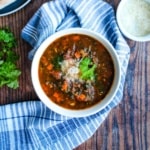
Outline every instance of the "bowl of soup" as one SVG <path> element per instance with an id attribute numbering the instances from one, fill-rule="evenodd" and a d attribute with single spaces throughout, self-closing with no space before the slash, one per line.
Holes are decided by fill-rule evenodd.
<path id="1" fill-rule="evenodd" d="M 46 39 L 40 46 L 37 50 L 35 54 L 32 62 L 31 71 L 31 76 L 34 89 L 40 99 L 48 108 L 57 113 L 65 116 L 74 117 L 82 117 L 91 115 L 96 113 L 101 110 L 109 104 L 115 95 L 119 85 L 120 79 L 120 69 L 118 57 L 114 49 L 107 39 L 99 34 L 94 32 L 87 29 L 77 28 L 72 28 L 57 32 Z"/>

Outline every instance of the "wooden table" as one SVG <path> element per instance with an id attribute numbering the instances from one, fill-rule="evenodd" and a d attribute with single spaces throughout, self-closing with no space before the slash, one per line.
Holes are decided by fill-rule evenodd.
<path id="1" fill-rule="evenodd" d="M 130 58 L 124 89 L 124 94 L 123 99 L 119 105 L 111 111 L 107 118 L 92 137 L 84 143 L 75 149 L 78 150 L 112 150 L 146 150 L 150 149 L 150 42 L 145 42 L 141 43 L 126 39 L 131 49 L 131 53 Z M 18 44 L 16 51 L 20 56 L 18 63 L 18 67 L 21 68 L 22 73 L 19 80 L 20 86 L 18 89 L 14 90 L 4 87 L 0 89 L 0 105 L 11 103 L 30 100 L 32 99 L 34 100 L 38 98 L 34 91 L 31 82 L 30 69 L 31 65 L 31 61 L 27 57 L 28 53 L 31 48 L 26 42 L 21 39 L 20 34 L 22 29 L 25 25 L 42 3 L 46 2 L 46 0 L 41 0 L 35 1 L 32 0 L 30 4 L 21 10 L 11 15 L 0 18 L 0 27 L 9 26 L 14 33 L 17 38 Z M 109 3 L 116 9 L 120 0 L 108 0 Z"/>

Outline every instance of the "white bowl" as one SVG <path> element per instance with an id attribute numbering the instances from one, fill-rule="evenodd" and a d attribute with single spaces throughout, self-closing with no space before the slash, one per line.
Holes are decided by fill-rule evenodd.
<path id="1" fill-rule="evenodd" d="M 32 62 L 31 73 L 32 82 L 34 87 L 35 91 L 42 102 L 49 108 L 55 112 L 62 115 L 72 117 L 82 117 L 91 115 L 101 110 L 109 104 L 114 96 L 115 96 L 116 92 L 118 89 L 119 84 L 120 80 L 120 70 L 119 61 L 116 53 L 114 49 L 110 43 L 103 37 L 99 34 L 89 30 L 80 28 L 72 28 L 74 29 L 69 29 L 60 31 L 47 38 L 41 45 L 36 52 Z M 62 107 L 56 104 L 47 97 L 47 96 L 42 89 L 39 80 L 38 71 L 39 61 L 43 53 L 48 46 L 49 45 L 56 39 L 60 37 L 69 34 L 73 34 L 71 33 L 80 34 L 84 34 L 92 37 L 96 39 L 104 45 L 110 54 L 113 60 L 115 72 L 114 78 L 111 89 L 110 89 L 108 93 L 102 101 L 88 108 L 80 110 L 73 110 L 65 108 Z"/>
<path id="2" fill-rule="evenodd" d="M 150 14 L 150 3 L 145 0 L 121 0 L 121 1 L 118 6 L 116 16 L 118 25 L 122 33 L 128 38 L 135 41 L 145 42 L 146 41 L 150 41 L 150 20 L 149 22 Z"/>

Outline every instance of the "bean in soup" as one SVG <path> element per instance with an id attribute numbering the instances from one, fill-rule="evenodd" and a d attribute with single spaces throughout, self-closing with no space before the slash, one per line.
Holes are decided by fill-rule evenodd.
<path id="1" fill-rule="evenodd" d="M 69 34 L 71 35 L 64 36 L 56 40 L 51 44 L 48 47 L 43 54 L 40 60 L 39 69 L 39 75 L 40 83 L 44 91 L 49 98 L 55 103 L 63 107 L 70 109 L 81 109 L 89 107 L 101 101 L 106 95 L 110 89 L 114 78 L 114 65 L 112 59 L 110 55 L 104 46 L 98 41 L 88 36 L 80 34 Z"/>

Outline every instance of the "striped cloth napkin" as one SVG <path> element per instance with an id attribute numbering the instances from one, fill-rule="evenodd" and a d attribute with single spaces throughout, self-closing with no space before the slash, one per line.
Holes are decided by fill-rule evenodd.
<path id="1" fill-rule="evenodd" d="M 112 7 L 104 1 L 98 0 L 53 0 L 55 1 L 50 1 L 42 5 L 32 18 L 29 21 L 22 31 L 22 38 L 28 42 L 33 48 L 29 53 L 29 58 L 32 59 L 35 52 L 43 40 L 44 40 L 49 36 L 58 31 L 67 28 L 76 27 L 87 28 L 91 30 L 95 31 L 107 38 L 112 44 L 116 50 L 120 60 L 121 72 L 121 80 L 120 87 L 116 95 L 108 106 L 99 112 L 95 114 L 88 117 L 78 118 L 72 118 L 60 115 L 50 110 L 40 101 L 33 101 L 23 102 L 1 106 L 0 107 L 0 150 L 15 150 L 19 149 L 28 150 L 64 150 L 68 150 L 72 149 L 76 147 L 92 136 L 100 125 L 108 115 L 112 108 L 120 102 L 122 98 L 124 81 L 130 53 L 130 50 L 127 44 L 123 38 L 120 32 L 116 23 L 114 11 Z"/>

